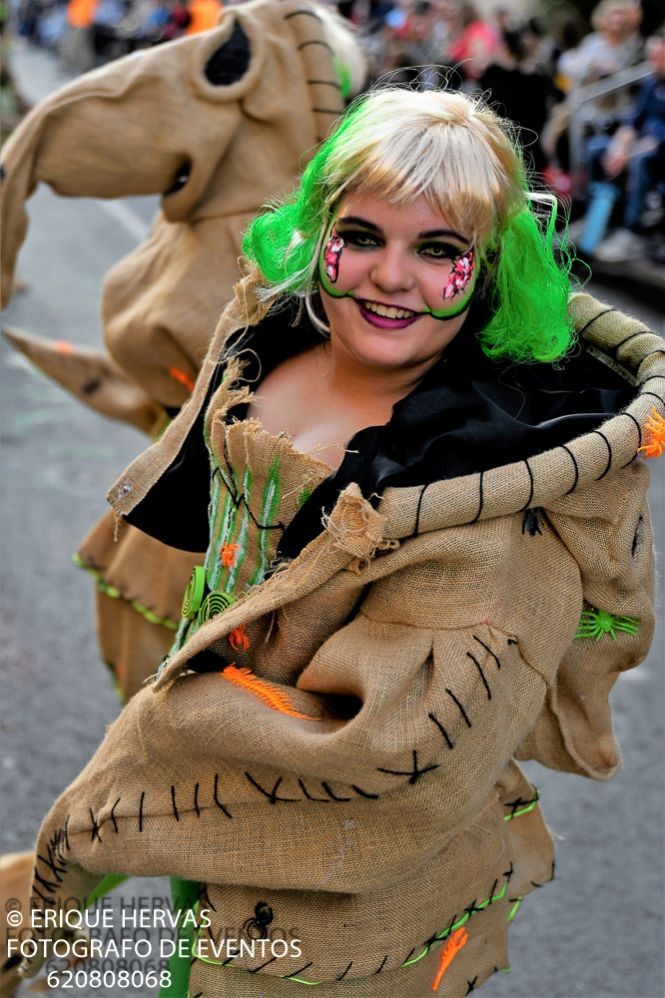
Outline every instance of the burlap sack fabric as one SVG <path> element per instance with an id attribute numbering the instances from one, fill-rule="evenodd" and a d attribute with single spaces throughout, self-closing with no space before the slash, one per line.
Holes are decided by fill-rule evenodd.
<path id="1" fill-rule="evenodd" d="M 204 951 L 192 965 L 190 995 L 284 994 L 315 982 L 322 994 L 415 995 L 428 993 L 443 948 L 463 929 L 467 940 L 440 980 L 439 994 L 461 996 L 506 964 L 508 923 L 521 896 L 552 877 L 552 844 L 536 796 L 512 756 L 535 757 L 551 767 L 606 779 L 620 764 L 606 697 L 618 674 L 643 659 L 653 632 L 653 564 L 646 494 L 648 473 L 638 452 L 651 409 L 665 410 L 665 350 L 662 339 L 586 295 L 577 295 L 570 305 L 582 342 L 636 384 L 633 402 L 599 429 L 524 461 L 423 487 L 387 488 L 375 510 L 352 484 L 341 494 L 322 531 L 292 562 L 202 624 L 171 658 L 155 683 L 137 694 L 109 731 L 97 754 L 55 805 L 40 833 L 38 852 L 55 862 L 38 861 L 33 892 L 41 906 L 88 893 L 105 871 L 179 876 L 204 883 L 200 907 L 212 910 L 211 937 L 217 940 L 229 926 L 245 927 L 261 903 L 272 910 L 275 925 L 297 929 L 302 958 L 242 956 L 221 968 Z M 242 295 L 223 316 L 193 397 L 160 442 L 129 467 L 110 493 L 119 514 L 132 510 L 174 459 L 203 400 L 225 337 L 247 318 Z M 232 650 L 237 668 L 250 667 L 259 682 L 231 683 L 224 674 L 191 672 L 187 666 L 196 654 L 213 648 L 228 663 L 231 634 L 241 631 L 249 642 Z M 224 430 L 220 415 L 243 380 L 233 365 L 209 407 L 207 422 L 213 461 L 219 461 Z M 580 616 L 588 607 L 640 622 L 634 630 L 576 639 Z M 537 529 L 524 530 L 526 510 L 537 516 Z"/>
<path id="2" fill-rule="evenodd" d="M 350 87 L 362 73 L 364 57 L 351 32 L 309 0 L 255 0 L 224 12 L 217 29 L 117 61 L 77 79 L 39 104 L 9 141 L 3 154 L 2 227 L 2 302 L 9 300 L 17 255 L 28 228 L 25 202 L 40 181 L 63 195 L 112 198 L 140 194 L 162 194 L 161 209 L 150 236 L 110 271 L 103 284 L 102 311 L 105 340 L 111 357 L 13 332 L 8 339 L 44 371 L 96 410 L 151 431 L 164 416 L 164 406 L 178 407 L 187 399 L 221 311 L 232 296 L 243 228 L 269 198 L 291 191 L 306 160 L 345 106 L 334 59 L 347 66 Z M 197 557 L 171 549 L 127 527 L 118 546 L 111 516 L 97 523 L 78 552 L 79 564 L 93 573 L 98 588 L 97 619 L 101 657 L 111 667 L 122 699 L 129 699 L 170 647 L 184 589 Z"/>

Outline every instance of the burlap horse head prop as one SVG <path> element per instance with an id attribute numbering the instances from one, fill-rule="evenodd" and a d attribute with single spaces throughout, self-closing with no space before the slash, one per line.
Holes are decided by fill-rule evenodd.
<path id="1" fill-rule="evenodd" d="M 149 430 L 166 407 L 179 407 L 189 394 L 214 327 L 237 279 L 241 232 L 247 221 L 267 200 L 292 188 L 302 167 L 344 106 L 344 98 L 362 86 L 365 60 L 351 30 L 324 8 L 308 0 L 257 0 L 225 11 L 216 29 L 133 55 L 82 76 L 38 105 L 11 137 L 3 157 L 2 228 L 3 304 L 10 298 L 16 258 L 29 226 L 24 203 L 41 181 L 62 195 L 107 198 L 161 194 L 161 209 L 149 237 L 109 271 L 103 285 L 102 310 L 107 356 L 10 332 L 10 339 L 44 370 L 95 409 Z"/>

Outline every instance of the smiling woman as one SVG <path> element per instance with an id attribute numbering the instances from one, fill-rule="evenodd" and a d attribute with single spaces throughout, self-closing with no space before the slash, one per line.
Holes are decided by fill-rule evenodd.
<path id="1" fill-rule="evenodd" d="M 553 844 L 534 788 L 515 760 L 533 758 L 552 768 L 607 780 L 620 765 L 607 698 L 618 673 L 642 661 L 653 634 L 653 565 L 644 458 L 662 452 L 658 415 L 665 410 L 665 352 L 658 337 L 585 295 L 568 296 L 566 269 L 553 254 L 554 207 L 528 193 L 522 164 L 508 133 L 492 111 L 460 94 L 385 90 L 357 101 L 310 163 L 294 196 L 255 219 L 245 237 L 248 271 L 217 329 L 190 401 L 156 444 L 128 468 L 108 496 L 119 516 L 167 544 L 208 554 L 192 575 L 173 648 L 152 682 L 132 699 L 85 770 L 57 802 L 40 830 L 34 896 L 40 907 L 57 908 L 95 889 L 104 871 L 172 875 L 178 900 L 188 899 L 199 926 L 168 970 L 164 995 L 295 996 L 309 985 L 316 995 L 379 998 L 467 994 L 508 963 L 506 937 L 525 895 L 553 878 Z"/>

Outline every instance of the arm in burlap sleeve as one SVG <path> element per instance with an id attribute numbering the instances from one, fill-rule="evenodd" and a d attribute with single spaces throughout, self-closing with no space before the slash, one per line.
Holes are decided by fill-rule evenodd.
<path id="1" fill-rule="evenodd" d="M 621 672 L 639 665 L 647 654 L 654 633 L 654 554 L 650 515 L 647 499 L 649 473 L 642 461 L 634 462 L 612 478 L 549 505 L 545 515 L 580 567 L 587 635 L 576 638 L 567 649 L 555 674 L 549 677 L 546 702 L 533 730 L 520 748 L 518 758 L 536 760 L 551 768 L 599 779 L 610 779 L 620 767 L 621 757 L 613 732 L 609 695 Z M 595 625 L 596 633 L 588 633 Z"/>
<path id="2" fill-rule="evenodd" d="M 186 675 L 168 687 L 140 692 L 110 729 L 94 759 L 58 801 L 40 833 L 38 852 L 47 856 L 48 843 L 57 839 L 62 869 L 49 897 L 69 896 L 85 871 L 99 875 L 108 871 L 153 875 L 168 873 L 206 882 L 349 892 L 371 891 L 409 877 L 485 804 L 507 760 L 535 721 L 546 693 L 542 670 L 555 669 L 573 635 L 581 604 L 579 574 L 572 558 L 553 534 L 547 538 L 549 568 L 522 614 L 522 633 L 502 627 L 502 613 L 529 588 L 513 542 L 519 535 L 519 519 L 495 530 L 505 563 L 487 564 L 480 538 L 476 560 L 459 576 L 447 557 L 408 564 L 408 545 L 381 560 L 383 573 L 390 557 L 402 558 L 402 568 L 373 583 L 355 619 L 332 635 L 304 667 L 296 687 L 272 683 L 270 697 L 216 673 Z M 358 710 L 350 718 L 336 709 L 339 696 L 354 697 Z M 545 582 L 561 594 L 553 601 L 543 587 Z M 534 652 L 540 658 L 537 670 L 526 659 Z"/>

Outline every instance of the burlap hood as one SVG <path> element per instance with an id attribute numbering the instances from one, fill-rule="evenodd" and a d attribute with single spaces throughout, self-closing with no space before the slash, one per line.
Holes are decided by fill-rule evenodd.
<path id="1" fill-rule="evenodd" d="M 605 779 L 620 765 L 607 700 L 618 673 L 641 662 L 653 634 L 653 561 L 646 493 L 648 474 L 637 448 L 653 437 L 643 430 L 653 408 L 664 411 L 665 353 L 662 340 L 626 317 L 580 294 L 570 304 L 581 341 L 635 384 L 633 401 L 593 432 L 513 464 L 423 487 L 386 489 L 376 510 L 352 483 L 340 496 L 319 535 L 288 565 L 207 622 L 169 660 L 156 683 L 137 694 L 109 731 L 95 757 L 57 802 L 41 830 L 35 896 L 42 906 L 91 889 L 104 871 L 176 875 L 203 882 L 219 916 L 210 928 L 213 935 L 252 919 L 260 903 L 274 911 L 275 924 L 299 926 L 303 960 L 238 957 L 232 966 L 259 972 L 258 994 L 278 977 L 325 983 L 343 978 L 364 994 L 426 993 L 421 983 L 409 990 L 408 975 L 462 926 L 470 941 L 443 979 L 441 993 L 458 996 L 505 964 L 508 923 L 519 897 L 552 877 L 552 848 L 533 790 L 511 757 L 534 756 L 549 766 Z M 206 394 L 226 336 L 245 320 L 238 301 L 224 314 L 192 400 L 161 441 L 133 464 L 112 489 L 111 500 L 119 515 L 130 514 L 177 456 Z M 236 684 L 223 674 L 194 672 L 199 656 L 212 652 L 229 661 L 229 637 L 241 629 L 248 643 L 233 650 L 237 668 L 251 668 L 254 679 Z M 225 969 L 197 960 L 192 969 L 191 993 L 232 994 Z M 212 451 L 223 426 L 214 417 L 237 388 L 231 375 L 218 390 L 207 413 Z M 370 990 L 368 980 L 383 972 L 404 973 L 403 990 Z"/>

